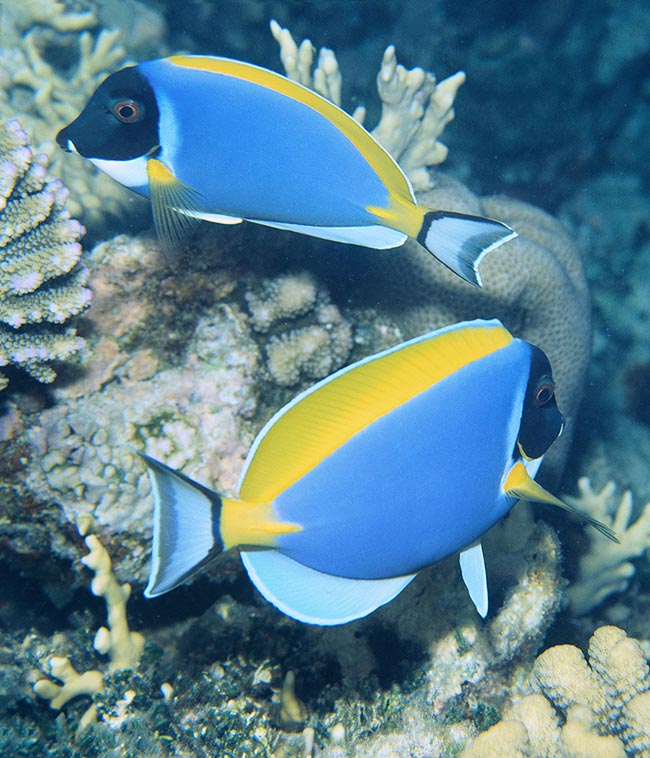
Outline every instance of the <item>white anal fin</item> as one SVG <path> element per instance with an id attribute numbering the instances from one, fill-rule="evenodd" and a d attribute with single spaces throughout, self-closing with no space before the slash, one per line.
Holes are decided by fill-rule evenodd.
<path id="1" fill-rule="evenodd" d="M 320 625 L 332 625 L 343 624 L 364 617 L 391 600 L 409 584 L 415 575 L 387 579 L 365 580 L 344 578 L 323 573 L 307 567 L 273 549 L 241 550 L 242 561 L 252 581 L 266 599 L 284 613 L 304 623 Z"/>
<path id="2" fill-rule="evenodd" d="M 480 542 L 478 542 L 473 545 L 460 552 L 459 558 L 462 577 L 469 593 L 471 599 L 481 617 L 485 618 L 488 612 L 488 594 L 486 573 L 484 559 Z"/>
<path id="3" fill-rule="evenodd" d="M 401 245 L 409 238 L 406 234 L 384 226 L 376 225 L 349 227 L 310 226 L 306 225 L 265 221 L 253 219 L 247 219 L 251 222 L 283 230 L 287 230 L 301 234 L 327 240 L 357 245 L 374 249 L 391 249 Z"/>

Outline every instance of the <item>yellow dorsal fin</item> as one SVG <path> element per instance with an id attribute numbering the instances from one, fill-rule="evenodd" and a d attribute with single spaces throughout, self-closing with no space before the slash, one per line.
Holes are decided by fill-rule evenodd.
<path id="1" fill-rule="evenodd" d="M 414 206 L 415 201 L 410 183 L 396 162 L 363 127 L 348 114 L 332 102 L 304 86 L 272 71 L 250 64 L 218 57 L 202 56 L 174 55 L 167 59 L 172 63 L 179 66 L 213 72 L 245 80 L 268 88 L 302 103 L 321 114 L 337 127 L 356 147 L 383 182 L 391 194 Z"/>
<path id="2" fill-rule="evenodd" d="M 614 531 L 608 526 L 572 505 L 564 502 L 547 491 L 528 474 L 523 462 L 517 461 L 508 474 L 504 483 L 504 490 L 507 495 L 521 499 L 525 499 L 557 506 L 578 516 L 595 528 L 602 534 L 611 540 L 618 543 L 619 541 Z"/>
<path id="3" fill-rule="evenodd" d="M 276 414 L 258 436 L 249 455 L 239 494 L 245 500 L 255 502 L 272 502 L 274 498 L 362 429 L 463 366 L 503 347 L 511 342 L 512 337 L 498 321 L 486 322 L 471 322 L 440 331 L 427 334 L 341 370 L 312 387 Z"/>
<path id="4" fill-rule="evenodd" d="M 228 498 L 222 498 L 221 513 L 219 531 L 225 550 L 240 545 L 274 547 L 276 537 L 285 534 L 297 532 L 302 530 L 301 525 L 277 521 L 271 504 L 252 504 Z"/>
<path id="5" fill-rule="evenodd" d="M 150 158 L 147 162 L 147 172 L 152 210 L 155 226 L 162 245 L 166 252 L 173 253 L 177 250 L 180 244 L 188 235 L 191 228 L 198 220 L 193 214 L 200 208 L 199 193 L 192 188 L 178 180 L 165 164 L 154 158 Z"/>

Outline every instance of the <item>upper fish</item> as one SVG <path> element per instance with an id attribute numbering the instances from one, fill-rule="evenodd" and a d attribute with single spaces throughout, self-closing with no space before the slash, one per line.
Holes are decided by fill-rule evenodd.
<path id="1" fill-rule="evenodd" d="M 452 554 L 460 553 L 461 571 L 472 600 L 483 617 L 488 611 L 487 583 L 480 538 L 523 497 L 573 510 L 533 480 L 546 450 L 563 430 L 563 419 L 557 407 L 550 364 L 541 349 L 514 337 L 497 321 L 471 321 L 434 331 L 346 367 L 299 395 L 272 417 L 253 442 L 235 498 L 224 497 L 145 455 L 155 498 L 151 573 L 145 595 L 151 598 L 175 588 L 223 551 L 239 546 L 245 568 L 263 596 L 285 613 L 303 622 L 326 625 L 340 624 L 365 616 L 397 595 L 419 571 Z M 611 530 L 587 516 L 583 516 L 611 538 Z"/>
<path id="2" fill-rule="evenodd" d="M 413 237 L 447 267 L 472 284 L 480 285 L 479 264 L 484 255 L 517 235 L 511 228 L 495 220 L 419 206 L 410 183 L 395 161 L 358 122 L 330 101 L 311 90 L 276 73 L 257 66 L 220 57 L 177 55 L 141 63 L 113 73 L 98 87 L 79 116 L 57 134 L 57 142 L 63 149 L 79 153 L 120 183 L 151 200 L 155 224 L 164 244 L 175 246 L 192 218 L 230 224 L 246 220 L 314 236 L 379 249 L 394 248 Z"/>

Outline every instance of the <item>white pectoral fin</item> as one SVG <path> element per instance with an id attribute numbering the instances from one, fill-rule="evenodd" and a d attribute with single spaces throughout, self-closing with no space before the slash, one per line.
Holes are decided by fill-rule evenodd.
<path id="1" fill-rule="evenodd" d="M 176 208 L 177 212 L 194 219 L 215 223 L 229 225 L 235 225 L 243 222 L 243 218 L 228 215 L 204 212 L 186 208 Z"/>
<path id="2" fill-rule="evenodd" d="M 350 579 L 322 573 L 301 564 L 274 549 L 241 550 L 242 561 L 252 581 L 264 597 L 284 613 L 304 623 L 320 625 L 335 625 L 342 624 L 364 617 L 394 598 L 411 582 L 415 575 L 386 579 L 368 580 Z"/>
<path id="3" fill-rule="evenodd" d="M 462 577 L 469 593 L 471 599 L 481 617 L 485 618 L 488 612 L 488 596 L 486 572 L 482 548 L 480 542 L 476 542 L 475 544 L 460 552 L 459 558 Z"/>

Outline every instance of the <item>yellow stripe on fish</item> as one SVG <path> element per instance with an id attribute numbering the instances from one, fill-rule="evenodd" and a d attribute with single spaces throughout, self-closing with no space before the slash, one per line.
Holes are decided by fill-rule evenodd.
<path id="1" fill-rule="evenodd" d="M 238 497 L 249 502 L 269 502 L 354 435 L 374 421 L 456 371 L 461 367 L 509 344 L 513 337 L 501 325 L 443 332 L 434 339 L 415 341 L 404 347 L 380 354 L 380 360 L 372 359 L 355 364 L 355 370 L 344 369 L 313 387 L 271 419 L 257 438 L 254 455 L 249 455 L 249 464 L 242 478 Z"/>
<path id="2" fill-rule="evenodd" d="M 250 64 L 229 59 L 203 56 L 174 55 L 168 59 L 175 65 L 203 70 L 235 77 L 264 86 L 304 104 L 321 114 L 338 127 L 343 134 L 353 143 L 380 177 L 384 180 L 393 195 L 413 203 L 414 197 L 412 189 L 408 180 L 394 160 L 356 120 L 336 105 L 313 91 L 296 82 L 269 70 Z M 422 220 L 420 216 L 420 223 L 416 229 L 406 232 L 413 236 L 417 236 Z"/>

